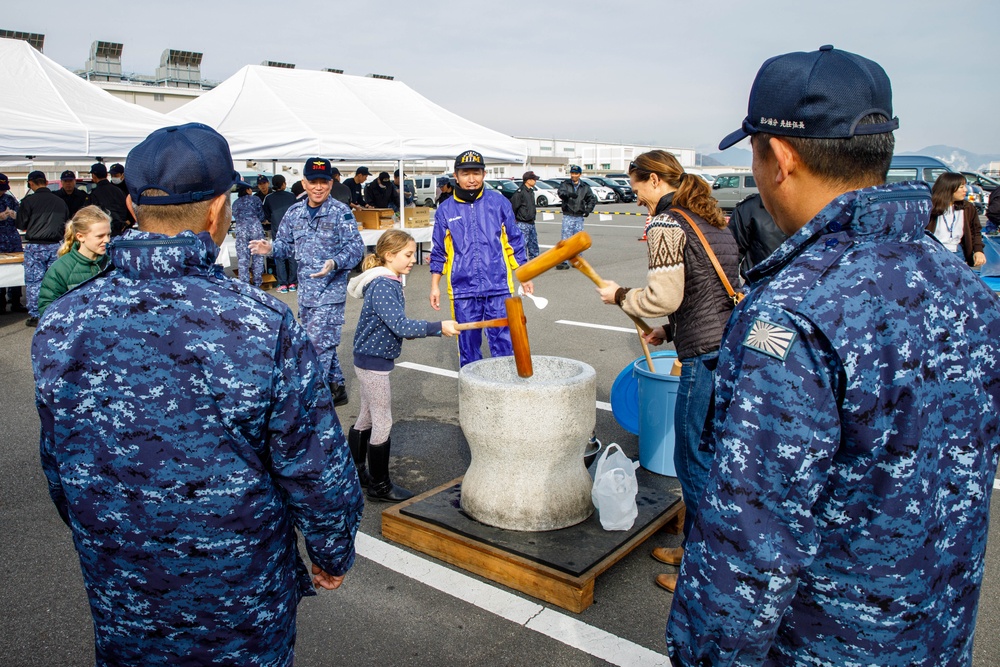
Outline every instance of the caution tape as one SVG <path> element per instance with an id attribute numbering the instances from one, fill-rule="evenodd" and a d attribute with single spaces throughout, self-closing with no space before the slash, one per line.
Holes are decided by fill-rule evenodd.
<path id="1" fill-rule="evenodd" d="M 604 211 L 596 210 L 591 213 L 598 215 L 611 215 L 638 216 L 648 218 L 650 213 L 644 212 L 630 212 Z M 550 212 L 554 213 L 557 212 L 558 206 L 554 207 L 539 207 L 539 210 L 545 210 L 545 212 Z"/>

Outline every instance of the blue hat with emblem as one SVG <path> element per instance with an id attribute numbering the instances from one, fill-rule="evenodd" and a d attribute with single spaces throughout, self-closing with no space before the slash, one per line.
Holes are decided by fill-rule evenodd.
<path id="1" fill-rule="evenodd" d="M 209 126 L 199 123 L 189 123 L 184 125 L 167 127 L 155 131 L 129 152 L 127 159 L 129 167 L 128 190 L 133 202 L 139 205 L 175 205 L 209 200 L 230 190 L 240 177 L 234 169 L 229 145 L 223 136 Z M 151 189 L 167 192 L 166 196 L 145 196 L 140 194 Z"/>
<path id="2" fill-rule="evenodd" d="M 748 136 L 760 132 L 782 136 L 831 139 L 886 133 L 898 128 L 898 118 L 893 118 L 891 86 L 888 76 L 880 65 L 861 56 L 826 45 L 813 52 L 795 52 L 773 57 L 764 62 L 757 74 L 750 93 L 747 116 L 739 129 L 725 137 L 719 144 L 719 150 L 725 150 Z M 858 124 L 862 119 L 870 114 L 880 114 L 891 120 L 873 124 Z"/>
<path id="3" fill-rule="evenodd" d="M 0 174 L 0 192 L 10 191 L 9 178 L 4 174 Z"/>
<path id="4" fill-rule="evenodd" d="M 314 157 L 306 160 L 303 170 L 303 177 L 307 180 L 322 179 L 329 180 L 333 180 L 333 166 L 329 159 Z"/>
<path id="5" fill-rule="evenodd" d="M 582 170 L 580 166 L 576 165 L 571 165 L 569 171 L 569 173 L 577 173 L 582 174 Z"/>
<path id="6" fill-rule="evenodd" d="M 485 161 L 481 153 L 473 150 L 467 150 L 456 157 L 454 165 L 454 170 L 465 169 L 485 169 Z"/>

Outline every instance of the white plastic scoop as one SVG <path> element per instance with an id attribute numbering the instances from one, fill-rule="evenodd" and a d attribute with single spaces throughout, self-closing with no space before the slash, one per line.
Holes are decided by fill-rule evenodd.
<path id="1" fill-rule="evenodd" d="M 548 299 L 541 297 L 534 296 L 534 295 L 525 293 L 522 286 L 518 285 L 518 295 L 528 297 L 534 304 L 538 309 L 544 309 L 548 304 Z"/>

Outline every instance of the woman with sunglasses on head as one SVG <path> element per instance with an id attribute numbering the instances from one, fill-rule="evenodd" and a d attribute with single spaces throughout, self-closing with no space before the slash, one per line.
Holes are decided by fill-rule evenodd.
<path id="1" fill-rule="evenodd" d="M 631 185 L 640 203 L 646 206 L 652 217 L 647 227 L 649 266 L 645 287 L 631 289 L 609 282 L 598 290 L 604 303 L 616 304 L 629 315 L 644 318 L 669 317 L 667 324 L 656 328 L 644 338 L 652 344 L 673 341 L 682 367 L 675 410 L 675 441 L 674 462 L 686 509 L 684 539 L 689 535 L 712 463 L 712 452 L 699 451 L 699 443 L 712 405 L 714 372 L 724 328 L 735 303 L 726 286 L 738 285 L 738 249 L 724 216 L 705 181 L 695 175 L 687 174 L 674 156 L 664 151 L 656 150 L 639 155 L 629 167 Z M 684 552 L 682 547 L 654 549 L 653 557 L 666 564 L 679 566 Z M 661 574 L 655 579 L 658 585 L 673 593 L 678 574 Z M 714 253 L 728 282 L 724 284 L 711 259 L 699 231 Z"/>
<path id="2" fill-rule="evenodd" d="M 986 260 L 978 215 L 974 204 L 966 199 L 967 191 L 967 183 L 964 175 L 951 172 L 944 172 L 936 180 L 932 189 L 932 209 L 927 229 L 932 234 L 948 249 L 957 254 L 971 267 L 981 267 Z"/>

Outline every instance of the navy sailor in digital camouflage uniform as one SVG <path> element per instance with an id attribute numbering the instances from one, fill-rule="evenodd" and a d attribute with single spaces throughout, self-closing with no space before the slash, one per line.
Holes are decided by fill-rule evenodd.
<path id="1" fill-rule="evenodd" d="M 714 463 L 687 547 L 667 627 L 668 650 L 674 665 L 970 666 L 1000 436 L 1000 315 L 997 296 L 957 257 L 924 231 L 932 204 L 927 183 L 885 183 L 898 121 L 893 118 L 889 78 L 876 62 L 828 46 L 811 53 L 791 53 L 768 60 L 757 74 L 743 126 L 720 144 L 722 150 L 751 135 L 754 175 L 765 205 L 789 240 L 748 274 L 749 291 L 729 320 L 718 364 L 715 417 L 702 442 L 714 450 Z"/>
<path id="2" fill-rule="evenodd" d="M 319 355 L 334 396 L 335 406 L 346 404 L 348 400 L 344 377 L 337 352 L 345 319 L 345 306 L 349 271 L 362 260 L 365 247 L 354 216 L 349 207 L 331 197 L 334 168 L 329 160 L 322 158 L 310 158 L 304 163 L 302 184 L 307 196 L 286 210 L 275 241 L 250 241 L 249 246 L 254 254 L 274 254 L 275 258 L 295 258 L 299 276 L 298 293 L 299 317 Z"/>
<path id="3" fill-rule="evenodd" d="M 297 604 L 316 587 L 337 588 L 354 561 L 354 541 L 363 505 L 359 482 L 334 409 L 321 362 L 287 306 L 257 289 L 226 277 L 214 262 L 230 224 L 229 191 L 237 178 L 226 141 L 210 127 L 191 124 L 157 130 L 128 154 L 129 186 L 139 227 L 114 240 L 108 250 L 115 268 L 85 283 L 48 308 L 33 339 L 32 356 L 41 426 L 41 459 L 53 501 L 72 532 L 93 614 L 97 665 L 153 666 L 182 664 L 284 667 L 292 664 Z M 313 567 L 311 579 L 298 551 L 296 528 L 302 535 Z"/>

